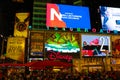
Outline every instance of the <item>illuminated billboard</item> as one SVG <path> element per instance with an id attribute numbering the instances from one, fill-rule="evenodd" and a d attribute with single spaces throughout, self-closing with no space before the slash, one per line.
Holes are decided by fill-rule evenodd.
<path id="1" fill-rule="evenodd" d="M 110 49 L 111 45 L 110 40 L 111 42 L 110 37 L 111 36 L 103 35 L 89 35 L 85 34 L 87 35 L 82 34 L 81 36 L 82 38 L 81 43 L 82 41 L 82 56 L 86 57 L 99 56 L 99 57 L 103 56 L 101 57 L 105 56 L 103 57 L 107 56 L 111 56 L 111 50 Z"/>
<path id="2" fill-rule="evenodd" d="M 39 57 L 43 57 L 43 52 L 44 48 L 43 50 L 44 46 L 44 32 L 40 31 L 39 32 L 37 31 L 31 31 L 30 36 L 30 57 L 36 56 Z"/>
<path id="3" fill-rule="evenodd" d="M 14 31 L 14 36 L 27 37 L 28 35 L 28 29 L 30 16 L 30 13 L 16 13 L 15 18 Z"/>
<path id="4" fill-rule="evenodd" d="M 116 35 L 112 36 L 112 54 L 113 56 L 111 57 L 120 57 L 120 36 Z"/>
<path id="5" fill-rule="evenodd" d="M 57 4 L 53 4 L 47 3 L 47 10 L 46 14 L 47 12 L 46 21 L 47 19 L 46 23 L 46 26 L 50 27 L 65 28 L 79 28 L 83 29 L 88 28 L 86 29 L 91 29 L 90 18 L 89 12 L 89 8 L 87 7 L 73 6 L 67 5 Z"/>
<path id="6" fill-rule="evenodd" d="M 80 52 L 80 48 L 79 44 L 80 46 L 79 41 L 79 34 L 75 33 L 77 34 L 75 34 L 64 32 L 57 32 L 53 33 L 47 33 L 45 45 L 46 52 L 47 50 L 49 52 L 50 51 L 62 53 L 71 53 L 71 54 L 75 53 L 79 54 Z"/>
<path id="7" fill-rule="evenodd" d="M 107 30 L 114 31 L 112 30 L 120 31 L 120 8 L 111 7 L 101 6 L 100 7 L 99 6 L 100 10 L 101 19 L 102 27 L 103 30 Z"/>
<path id="8" fill-rule="evenodd" d="M 25 50 L 25 38 L 15 37 L 9 37 L 8 40 L 7 45 L 7 49 L 5 57 L 6 55 L 6 57 L 20 62 L 24 62 Z"/>

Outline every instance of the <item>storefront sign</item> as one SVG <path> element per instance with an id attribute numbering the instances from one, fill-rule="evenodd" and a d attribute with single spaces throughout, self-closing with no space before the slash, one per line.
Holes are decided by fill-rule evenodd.
<path id="1" fill-rule="evenodd" d="M 66 55 L 62 55 L 58 52 L 49 51 L 50 55 L 49 53 L 49 59 L 53 60 L 62 59 L 67 60 L 69 63 L 72 59 L 72 56 Z"/>

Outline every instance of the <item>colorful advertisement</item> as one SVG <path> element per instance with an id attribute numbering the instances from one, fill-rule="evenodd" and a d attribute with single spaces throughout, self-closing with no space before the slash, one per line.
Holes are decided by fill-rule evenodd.
<path id="1" fill-rule="evenodd" d="M 46 24 L 46 26 L 50 27 L 65 28 L 79 28 L 83 29 L 88 28 L 86 29 L 91 29 L 90 19 L 89 8 L 87 7 L 73 6 L 67 5 L 57 4 L 53 4 L 47 3 L 47 10 L 46 14 L 47 12 L 46 21 L 47 19 Z"/>
<path id="2" fill-rule="evenodd" d="M 30 44 L 31 48 L 30 46 L 30 56 L 36 56 L 43 57 L 43 52 L 44 48 L 43 50 L 44 46 L 44 32 L 40 31 L 42 32 L 38 31 L 40 32 L 35 31 L 32 31 L 30 35 L 31 35 L 30 38 L 31 42 L 30 40 L 31 43 Z"/>
<path id="3" fill-rule="evenodd" d="M 114 31 L 112 30 L 120 31 L 120 8 L 111 7 L 101 6 L 100 7 L 100 13 L 101 17 L 102 29 L 107 30 Z"/>
<path id="4" fill-rule="evenodd" d="M 46 40 L 45 45 L 45 49 L 46 51 L 50 51 L 62 53 L 68 53 L 75 54 L 75 53 L 79 54 L 80 52 L 80 48 L 79 44 L 80 46 L 79 42 L 80 44 L 79 40 L 79 36 L 78 38 L 79 34 L 76 33 L 76 34 L 64 32 L 55 32 L 53 33 L 47 33 L 46 39 L 45 42 Z"/>
<path id="5" fill-rule="evenodd" d="M 14 36 L 27 37 L 28 35 L 28 29 L 30 16 L 30 13 L 16 13 L 15 18 L 14 32 Z"/>
<path id="6" fill-rule="evenodd" d="M 103 57 L 107 56 L 111 56 L 111 47 L 110 49 L 111 45 L 110 40 L 111 42 L 110 37 L 111 36 L 103 35 L 81 35 L 82 39 L 82 56 L 86 56 L 84 57 L 89 56 L 100 56 L 98 57 L 103 56 L 101 57 L 105 56 Z"/>
<path id="7" fill-rule="evenodd" d="M 113 36 L 112 37 L 112 53 L 113 57 L 120 57 L 120 36 L 115 35 Z"/>
<path id="8" fill-rule="evenodd" d="M 25 38 L 15 37 L 9 37 L 8 40 L 7 45 L 7 49 L 5 57 L 6 55 L 6 57 L 20 62 L 24 62 L 25 48 Z"/>

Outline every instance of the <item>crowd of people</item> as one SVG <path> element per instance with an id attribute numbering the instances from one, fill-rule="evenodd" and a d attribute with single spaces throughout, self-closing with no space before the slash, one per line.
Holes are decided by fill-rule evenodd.
<path id="1" fill-rule="evenodd" d="M 120 72 L 112 71 L 107 71 L 101 72 L 101 71 L 85 72 L 73 72 L 75 73 L 71 72 L 60 72 L 62 71 L 55 72 L 50 70 L 48 71 L 44 71 L 36 70 L 38 71 L 34 70 L 36 71 L 31 71 L 28 73 L 29 72 L 25 73 L 12 73 L 9 75 L 6 74 L 8 73 L 4 73 L 1 78 L 0 80 L 120 80 Z"/>

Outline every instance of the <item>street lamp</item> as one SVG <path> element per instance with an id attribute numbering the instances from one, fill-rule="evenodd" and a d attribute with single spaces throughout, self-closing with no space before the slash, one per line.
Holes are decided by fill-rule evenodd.
<path id="1" fill-rule="evenodd" d="M 4 44 L 4 41 L 3 37 L 5 37 L 1 34 L 0 33 L 0 37 L 2 41 L 1 44 L 2 42 L 1 49 L 1 54 L 0 55 L 4 54 L 3 53 L 4 47 L 3 48 Z"/>
<path id="2" fill-rule="evenodd" d="M 7 37 L 5 37 L 1 34 L 0 33 L 0 37 L 2 41 L 1 42 L 1 50 L 0 57 L 3 61 L 5 59 L 4 52 L 5 45 L 4 47 L 5 44 L 5 41 L 7 41 L 6 38 Z"/>
<path id="3" fill-rule="evenodd" d="M 1 51 L 1 55 L 3 55 L 4 49 L 4 39 L 2 39 L 2 46 Z"/>

